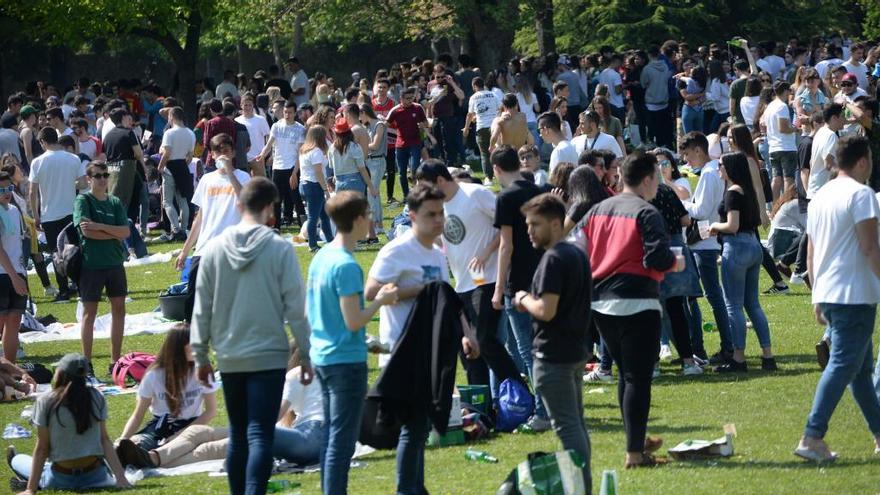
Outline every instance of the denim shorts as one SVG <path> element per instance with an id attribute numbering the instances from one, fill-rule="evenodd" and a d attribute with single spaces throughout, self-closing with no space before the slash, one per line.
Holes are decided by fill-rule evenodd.
<path id="1" fill-rule="evenodd" d="M 360 192 L 362 194 L 366 195 L 367 187 L 360 173 L 355 173 L 351 174 L 339 175 L 335 176 L 336 184 L 336 192 L 341 191 L 348 190 Z"/>
<path id="2" fill-rule="evenodd" d="M 772 174 L 775 178 L 780 176 L 794 179 L 796 173 L 798 160 L 796 151 L 776 151 L 770 153 L 770 165 L 772 170 Z"/>

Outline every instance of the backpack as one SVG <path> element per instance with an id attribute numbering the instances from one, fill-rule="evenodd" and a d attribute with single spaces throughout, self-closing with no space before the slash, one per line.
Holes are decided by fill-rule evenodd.
<path id="1" fill-rule="evenodd" d="M 137 352 L 133 352 L 124 355 L 114 364 L 112 374 L 113 383 L 120 387 L 126 388 L 127 384 L 127 378 L 133 381 L 132 385 L 140 383 L 149 368 L 156 360 L 156 356 L 147 353 Z"/>
<path id="2" fill-rule="evenodd" d="M 81 274 L 83 263 L 83 258 L 81 241 L 76 224 L 70 223 L 62 229 L 57 238 L 56 245 L 56 251 L 53 255 L 54 267 L 57 274 L 62 277 L 66 277 L 78 284 Z M 90 194 L 85 194 L 86 201 L 89 205 L 89 209 L 94 213 L 94 209 L 90 198 Z"/>
<path id="3" fill-rule="evenodd" d="M 533 396 L 522 382 L 514 379 L 508 378 L 503 381 L 499 387 L 498 408 L 498 412 L 496 420 L 496 430 L 504 432 L 512 432 L 520 425 L 526 422 L 533 412 L 535 405 Z"/>

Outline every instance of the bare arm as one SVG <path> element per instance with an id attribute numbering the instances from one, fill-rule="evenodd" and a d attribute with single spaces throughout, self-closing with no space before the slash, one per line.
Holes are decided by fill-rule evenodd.
<path id="1" fill-rule="evenodd" d="M 30 186 L 29 205 L 35 222 L 38 229 L 41 229 L 40 214 L 40 203 L 41 203 L 38 183 L 32 182 Z"/>
<path id="2" fill-rule="evenodd" d="M 369 143 L 368 147 L 368 151 L 380 151 L 383 145 L 382 140 L 386 128 L 386 124 L 380 122 L 377 127 L 377 131 L 374 136 L 372 142 Z M 369 156 L 368 152 L 365 156 Z"/>
<path id="3" fill-rule="evenodd" d="M 31 493 L 36 493 L 39 488 L 39 484 L 44 466 L 49 454 L 50 448 L 50 437 L 48 427 L 38 427 L 37 438 L 34 446 L 32 464 L 30 476 L 27 485 L 27 491 Z"/>
<path id="4" fill-rule="evenodd" d="M 202 394 L 203 402 L 203 412 L 194 420 L 192 424 L 201 425 L 207 425 L 216 417 L 217 411 L 217 402 L 216 393 L 206 393 Z"/>
<path id="5" fill-rule="evenodd" d="M 138 396 L 136 406 L 128 420 L 119 439 L 128 439 L 138 431 L 145 415 L 152 402 L 152 399 Z"/>
<path id="6" fill-rule="evenodd" d="M 740 210 L 732 210 L 727 213 L 727 222 L 716 222 L 710 225 L 710 234 L 722 233 L 735 234 L 738 232 L 740 224 Z"/>
<path id="7" fill-rule="evenodd" d="M 555 317 L 558 309 L 559 295 L 545 293 L 538 298 L 521 290 L 517 295 L 517 302 L 530 314 L 536 319 L 542 321 L 550 321 Z"/>
<path id="8" fill-rule="evenodd" d="M 512 230 L 512 226 L 501 226 L 500 231 L 500 243 L 497 270 L 497 276 L 495 290 L 493 297 L 493 306 L 498 310 L 503 304 L 503 294 L 507 279 L 507 276 L 513 251 Z"/>
<path id="9" fill-rule="evenodd" d="M 260 152 L 255 158 L 255 160 L 261 161 L 265 159 L 268 155 L 274 144 L 275 138 L 270 134 L 264 146 Z"/>
<path id="10" fill-rule="evenodd" d="M 202 214 L 200 209 L 196 214 L 192 224 L 190 232 L 178 257 L 176 263 L 176 269 L 179 271 L 183 269 L 185 261 L 199 237 Z"/>
<path id="11" fill-rule="evenodd" d="M 127 488 L 131 487 L 125 476 L 125 471 L 116 453 L 114 446 L 109 437 L 106 427 L 106 422 L 101 420 L 101 442 L 104 455 L 106 461 L 114 475 L 116 482 L 116 486 L 120 488 Z"/>
<path id="12" fill-rule="evenodd" d="M 869 266 L 875 276 L 880 277 L 880 244 L 878 244 L 878 227 L 876 218 L 870 218 L 859 222 L 856 226 L 856 232 L 859 244 L 860 251 L 867 258 Z"/>
<path id="13" fill-rule="evenodd" d="M 355 294 L 344 296 L 340 298 L 340 306 L 346 326 L 351 332 L 356 332 L 368 324 L 370 320 L 382 305 L 387 304 L 393 304 L 397 301 L 398 291 L 391 283 L 380 287 L 371 303 L 361 310 L 359 294 Z"/>

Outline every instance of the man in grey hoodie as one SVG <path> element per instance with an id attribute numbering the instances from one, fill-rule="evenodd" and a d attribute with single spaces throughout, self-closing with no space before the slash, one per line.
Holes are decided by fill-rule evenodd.
<path id="1" fill-rule="evenodd" d="M 273 219 L 278 190 L 270 180 L 257 176 L 241 189 L 238 206 L 242 216 L 241 224 L 227 229 L 205 248 L 196 282 L 196 293 L 191 332 L 191 343 L 200 382 L 207 384 L 212 378 L 213 370 L 209 357 L 209 347 L 213 347 L 215 359 L 220 370 L 229 422 L 229 443 L 226 460 L 230 490 L 232 494 L 264 493 L 271 473 L 274 424 L 278 416 L 290 346 L 284 326 L 288 321 L 299 347 L 302 364 L 302 384 L 311 383 L 313 373 L 309 358 L 310 328 L 305 313 L 305 288 L 293 247 L 266 225 Z"/>
<path id="2" fill-rule="evenodd" d="M 647 136 L 649 140 L 653 140 L 657 146 L 661 146 L 672 149 L 673 145 L 673 135 L 674 123 L 670 121 L 668 84 L 671 74 L 667 65 L 659 59 L 660 53 L 659 46 L 651 45 L 648 50 L 649 63 L 644 67 L 640 76 L 640 84 L 645 88 L 645 102 L 647 110 Z"/>

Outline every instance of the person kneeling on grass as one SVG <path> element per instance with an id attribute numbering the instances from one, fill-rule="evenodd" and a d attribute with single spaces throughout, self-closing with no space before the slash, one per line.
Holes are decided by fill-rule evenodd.
<path id="1" fill-rule="evenodd" d="M 285 383 L 283 397 L 275 430 L 275 439 L 272 450 L 272 457 L 302 466 L 311 466 L 319 463 L 323 442 L 324 415 L 321 383 L 316 380 L 307 385 L 301 383 L 302 370 L 299 351 L 294 343 Z M 129 441 L 126 448 L 117 447 L 122 463 L 139 468 L 171 468 L 197 462 L 224 459 L 229 442 L 227 428 L 216 428 L 202 424 L 192 424 L 159 447 L 146 450 Z"/>
<path id="2" fill-rule="evenodd" d="M 167 335 L 155 362 L 143 377 L 137 392 L 137 404 L 122 433 L 118 442 L 117 451 L 121 460 L 127 458 L 126 452 L 131 452 L 134 446 L 147 450 L 155 449 L 161 443 L 191 425 L 206 425 L 216 416 L 217 408 L 216 391 L 219 387 L 214 382 L 207 387 L 201 385 L 196 377 L 192 354 L 189 343 L 190 339 L 190 329 L 183 324 L 172 329 Z M 153 416 L 144 428 L 138 431 L 148 407 Z"/>
<path id="3" fill-rule="evenodd" d="M 89 363 L 88 376 L 90 382 L 96 381 L 91 360 L 94 325 L 100 300 L 105 289 L 110 302 L 112 319 L 111 328 L 111 359 L 109 370 L 111 376 L 114 363 L 120 358 L 123 339 L 125 316 L 125 298 L 127 294 L 127 281 L 124 267 L 125 251 L 122 241 L 128 238 L 130 233 L 126 212 L 120 199 L 107 193 L 110 174 L 106 164 L 99 162 L 91 162 L 86 169 L 90 191 L 76 197 L 72 220 L 81 238 L 82 254 L 82 270 L 79 282 L 79 291 L 84 310 L 81 328 L 82 351 Z"/>
<path id="4" fill-rule="evenodd" d="M 14 475 L 9 485 L 14 489 L 24 489 L 23 494 L 34 494 L 40 489 L 82 490 L 114 486 L 121 488 L 131 488 L 106 430 L 107 408 L 103 394 L 85 384 L 89 363 L 83 355 L 73 353 L 65 355 L 56 365 L 53 390 L 37 399 L 34 408 L 33 422 L 38 428 L 33 457 L 15 452 L 14 446 L 7 449 L 7 458 Z"/>

